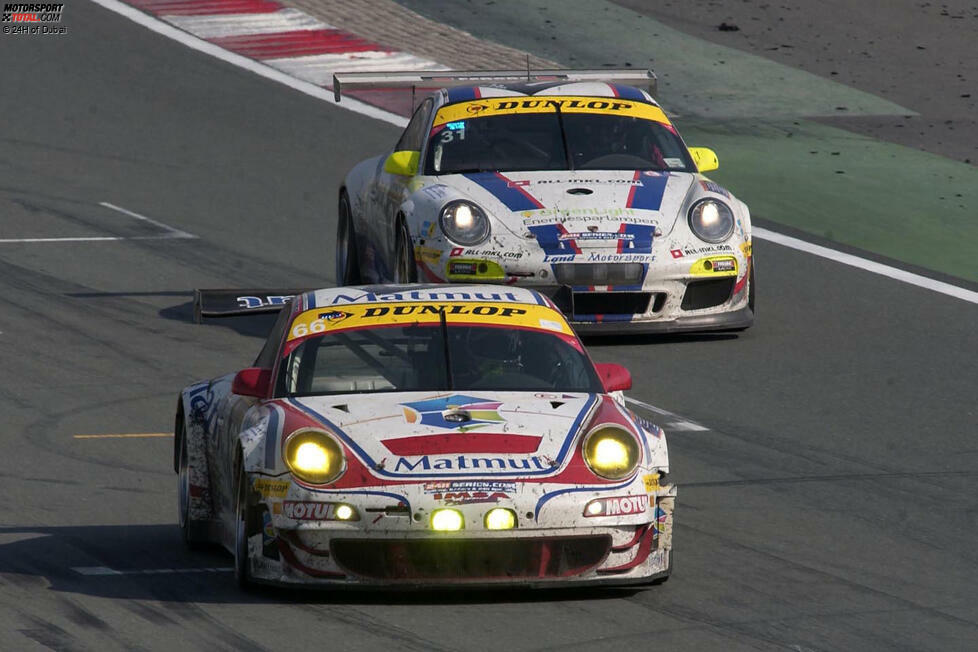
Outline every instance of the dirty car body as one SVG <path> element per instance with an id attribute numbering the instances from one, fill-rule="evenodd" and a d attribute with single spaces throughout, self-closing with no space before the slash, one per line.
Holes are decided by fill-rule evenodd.
<path id="1" fill-rule="evenodd" d="M 550 296 L 579 332 L 668 332 L 690 330 L 740 330 L 753 324 L 754 287 L 749 207 L 701 173 L 717 168 L 716 155 L 706 148 L 688 148 L 665 113 L 648 92 L 625 84 L 582 82 L 444 88 L 421 102 L 392 152 L 358 163 L 346 177 L 340 190 L 337 282 L 488 282 L 530 287 Z"/>
<path id="2" fill-rule="evenodd" d="M 337 288 L 301 294 L 285 305 L 253 367 L 185 387 L 177 401 L 174 465 L 178 475 L 180 522 L 186 543 L 217 542 L 233 554 L 239 582 L 332 587 L 415 587 L 657 583 L 671 572 L 671 534 L 675 487 L 668 484 L 669 460 L 664 432 L 624 407 L 622 391 L 631 385 L 627 371 L 616 365 L 594 365 L 560 312 L 543 295 L 523 289 L 492 286 L 407 285 Z"/>

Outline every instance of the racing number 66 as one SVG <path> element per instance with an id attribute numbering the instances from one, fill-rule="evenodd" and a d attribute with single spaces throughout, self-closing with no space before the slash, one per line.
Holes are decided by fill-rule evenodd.
<path id="1" fill-rule="evenodd" d="M 292 330 L 292 335 L 296 338 L 303 337 L 311 333 L 320 333 L 326 330 L 325 320 L 321 319 L 317 319 L 308 324 L 300 323 L 295 325 Z"/>

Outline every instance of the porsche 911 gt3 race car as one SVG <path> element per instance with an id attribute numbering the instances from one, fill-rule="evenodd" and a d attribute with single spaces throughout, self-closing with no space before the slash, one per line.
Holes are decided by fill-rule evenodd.
<path id="1" fill-rule="evenodd" d="M 628 371 L 616 364 L 593 364 L 571 328 L 550 300 L 531 290 L 494 286 L 401 285 L 336 288 L 308 292 L 286 301 L 253 367 L 185 387 L 176 409 L 174 461 L 178 484 L 180 526 L 186 543 L 218 542 L 234 555 L 238 582 L 323 586 L 482 586 L 659 583 L 670 575 L 675 486 L 668 483 L 669 461 L 664 432 L 624 407 L 622 392 L 632 386 Z"/>
<path id="2" fill-rule="evenodd" d="M 374 88 L 380 86 L 445 86 L 420 103 L 391 152 L 361 162 L 348 173 L 339 191 L 336 284 L 367 282 L 489 282 L 531 287 L 551 297 L 580 332 L 668 332 L 694 330 L 741 330 L 753 324 L 755 294 L 748 206 L 701 173 L 718 168 L 716 153 L 706 148 L 687 148 L 669 119 L 648 91 L 614 81 L 624 79 L 654 87 L 651 71 L 548 71 L 536 74 L 479 72 L 461 73 L 339 74 L 333 79 L 336 89 Z"/>

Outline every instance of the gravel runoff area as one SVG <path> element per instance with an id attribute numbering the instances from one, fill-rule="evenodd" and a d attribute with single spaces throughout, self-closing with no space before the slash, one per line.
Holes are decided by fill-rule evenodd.
<path id="1" fill-rule="evenodd" d="M 612 0 L 618 4 L 649 16 L 671 27 L 709 41 L 758 55 L 847 85 L 907 107 L 920 114 L 913 116 L 846 116 L 842 110 L 838 117 L 818 119 L 828 124 L 879 139 L 931 152 L 978 166 L 978 0 L 771 0 L 666 0 L 658 3 L 645 0 Z"/>

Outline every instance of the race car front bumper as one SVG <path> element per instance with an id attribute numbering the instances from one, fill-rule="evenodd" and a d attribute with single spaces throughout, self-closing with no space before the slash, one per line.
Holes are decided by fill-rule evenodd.
<path id="1" fill-rule="evenodd" d="M 747 306 L 734 312 L 684 316 L 671 320 L 646 321 L 642 320 L 618 321 L 569 321 L 578 334 L 588 336 L 622 334 L 663 334 L 689 332 L 732 331 L 746 329 L 753 325 L 754 315 L 752 310 Z"/>
<path id="2" fill-rule="evenodd" d="M 635 526 L 513 533 L 508 536 L 470 538 L 453 536 L 391 537 L 353 537 L 321 530 L 279 530 L 278 535 L 279 562 L 262 557 L 252 557 L 251 576 L 256 581 L 280 584 L 320 584 L 334 586 L 388 587 L 399 586 L 406 588 L 469 586 L 489 587 L 594 584 L 618 585 L 653 582 L 667 576 L 671 569 L 671 549 L 663 547 L 665 537 L 657 525 L 651 522 Z"/>
<path id="3" fill-rule="evenodd" d="M 751 327 L 755 318 L 749 299 L 749 286 L 746 276 L 740 281 L 733 277 L 710 279 L 661 279 L 642 288 L 607 288 L 559 286 L 539 286 L 534 288 L 550 297 L 579 334 L 586 335 L 632 333 L 673 333 L 677 332 L 739 330 Z"/>
<path id="4" fill-rule="evenodd" d="M 248 538 L 249 578 L 259 583 L 337 587 L 381 587 L 424 588 L 588 585 L 620 585 L 653 583 L 667 577 L 671 571 L 672 526 L 676 487 L 664 487 L 661 495 L 647 503 L 647 508 L 625 517 L 600 516 L 579 524 L 554 527 L 536 525 L 505 530 L 433 531 L 419 524 L 413 516 L 398 511 L 385 513 L 361 503 L 362 513 L 378 515 L 358 522 L 314 521 L 293 522 L 279 517 L 273 519 L 267 506 L 258 506 L 264 514 L 265 527 Z M 486 509 L 482 503 L 458 507 L 464 512 Z M 576 500 L 572 494 L 560 496 L 552 502 Z"/>

